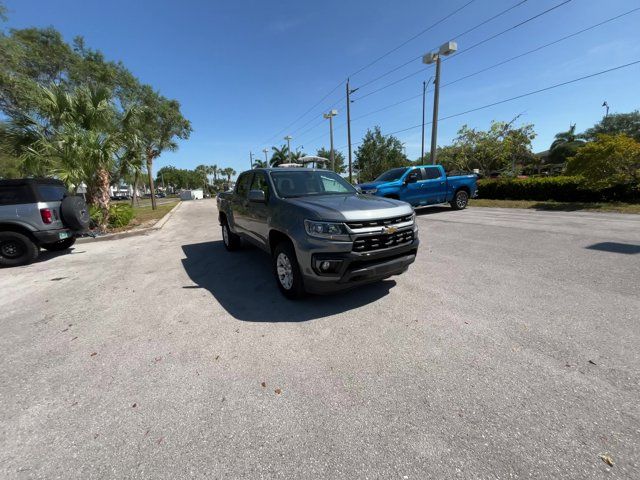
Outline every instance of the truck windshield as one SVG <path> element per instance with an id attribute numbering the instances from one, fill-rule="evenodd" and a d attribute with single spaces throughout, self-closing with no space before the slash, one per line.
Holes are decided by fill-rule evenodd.
<path id="1" fill-rule="evenodd" d="M 385 172 L 375 179 L 376 182 L 388 182 L 395 181 L 399 180 L 402 176 L 407 170 L 407 167 L 400 167 L 402 168 L 397 168 L 389 170 Z"/>
<path id="2" fill-rule="evenodd" d="M 282 170 L 284 171 L 272 171 L 270 174 L 274 184 L 275 189 L 278 195 L 283 198 L 288 198 L 318 195 L 355 194 L 358 192 L 348 182 L 334 172 L 326 171 Z"/>

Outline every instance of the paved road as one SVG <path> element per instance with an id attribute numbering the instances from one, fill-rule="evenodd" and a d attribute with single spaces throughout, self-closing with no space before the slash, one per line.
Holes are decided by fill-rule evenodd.
<path id="1" fill-rule="evenodd" d="M 640 478 L 640 216 L 489 209 L 432 209 L 419 215 L 422 240 L 419 257 L 407 275 L 346 294 L 291 303 L 280 297 L 269 272 L 269 258 L 254 248 L 228 255 L 222 248 L 213 200 L 184 203 L 162 230 L 146 236 L 80 245 L 67 255 L 46 255 L 35 265 L 0 272 L 0 347 L 3 368 L 0 372 L 0 478 L 16 478 L 441 478 Z M 610 469 L 599 457 L 607 452 L 616 464 Z"/>

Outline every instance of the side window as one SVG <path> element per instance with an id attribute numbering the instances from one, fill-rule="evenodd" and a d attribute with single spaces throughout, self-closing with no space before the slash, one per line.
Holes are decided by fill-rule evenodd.
<path id="1" fill-rule="evenodd" d="M 251 185 L 251 190 L 262 190 L 264 193 L 267 200 L 269 199 L 269 185 L 265 175 L 263 172 L 256 172 L 254 176 L 253 181 Z"/>
<path id="2" fill-rule="evenodd" d="M 428 167 L 424 169 L 424 179 L 427 180 L 433 179 L 437 179 L 441 177 L 441 174 L 439 169 L 435 167 Z"/>
<path id="3" fill-rule="evenodd" d="M 246 197 L 247 196 L 252 175 L 252 172 L 241 174 L 238 180 L 236 186 L 236 194 L 242 197 Z"/>
<path id="4" fill-rule="evenodd" d="M 67 194 L 67 191 L 65 187 L 58 185 L 38 185 L 37 188 L 41 201 L 46 202 L 62 201 Z"/>
<path id="5" fill-rule="evenodd" d="M 31 194 L 29 187 L 25 185 L 19 186 L 0 186 L 0 205 L 11 205 L 31 203 L 34 201 Z"/>

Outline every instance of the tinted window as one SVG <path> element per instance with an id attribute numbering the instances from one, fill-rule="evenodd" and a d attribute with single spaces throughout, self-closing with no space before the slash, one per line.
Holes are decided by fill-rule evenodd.
<path id="1" fill-rule="evenodd" d="M 38 194 L 40 201 L 46 202 L 50 202 L 61 201 L 67 194 L 66 188 L 60 185 L 37 185 Z"/>
<path id="2" fill-rule="evenodd" d="M 248 173 L 245 173 L 241 175 L 237 182 L 236 189 L 236 193 L 242 197 L 246 197 L 248 193 L 249 189 L 249 185 L 251 180 L 252 172 Z"/>
<path id="3" fill-rule="evenodd" d="M 20 186 L 0 186 L 0 205 L 10 205 L 31 203 L 34 201 L 31 194 L 29 187 L 25 185 Z"/>
<path id="4" fill-rule="evenodd" d="M 428 180 L 431 179 L 436 179 L 441 177 L 441 174 L 439 169 L 434 167 L 428 167 L 424 169 L 425 174 L 424 175 L 424 179 Z"/>
<path id="5" fill-rule="evenodd" d="M 299 170 L 294 171 L 283 169 L 280 171 L 276 171 L 270 173 L 277 192 L 280 196 L 286 198 L 316 195 L 345 194 L 357 194 L 356 190 L 346 181 L 336 173 L 327 171 Z"/>
<path id="6" fill-rule="evenodd" d="M 389 170 L 382 174 L 377 178 L 373 181 L 387 181 L 385 182 L 395 181 L 399 180 L 402 176 L 407 170 L 406 166 L 401 168 L 397 168 Z"/>
<path id="7" fill-rule="evenodd" d="M 251 186 L 251 190 L 261 190 L 265 193 L 265 198 L 268 199 L 269 197 L 269 185 L 265 175 L 263 172 L 256 172 L 254 176 L 253 181 Z"/>

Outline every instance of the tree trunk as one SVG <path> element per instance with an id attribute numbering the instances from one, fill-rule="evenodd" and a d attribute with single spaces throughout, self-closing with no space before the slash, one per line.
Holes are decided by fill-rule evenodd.
<path id="1" fill-rule="evenodd" d="M 110 194 L 109 190 L 110 184 L 110 174 L 105 168 L 99 168 L 96 174 L 96 187 L 93 193 L 92 203 L 100 208 L 102 214 L 99 226 L 102 231 L 106 230 L 108 224 L 109 218 Z"/>
<path id="2" fill-rule="evenodd" d="M 148 153 L 146 162 L 149 181 L 149 185 L 151 196 L 151 200 L 152 210 L 156 210 L 157 206 L 156 205 L 155 191 L 153 177 L 152 169 L 153 163 L 153 157 L 149 151 Z"/>
<path id="3" fill-rule="evenodd" d="M 136 169 L 134 176 L 133 188 L 131 206 L 134 207 L 137 201 L 137 190 L 139 173 Z"/>

